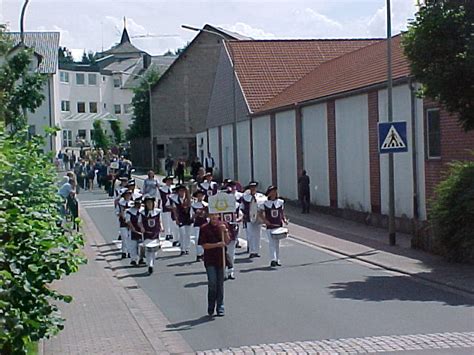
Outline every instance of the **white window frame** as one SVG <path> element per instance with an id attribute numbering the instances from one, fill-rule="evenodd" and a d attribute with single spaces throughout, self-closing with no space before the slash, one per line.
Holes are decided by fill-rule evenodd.
<path id="1" fill-rule="evenodd" d="M 114 104 L 114 114 L 122 114 L 122 108 L 120 104 Z M 117 109 L 118 107 L 118 111 Z"/>
<path id="2" fill-rule="evenodd" d="M 113 82 L 114 89 L 115 88 L 121 88 L 122 86 L 122 79 L 119 77 L 114 77 Z M 118 85 L 116 85 L 116 82 L 118 82 Z"/>
<path id="3" fill-rule="evenodd" d="M 63 129 L 63 135 L 62 137 L 63 147 L 72 147 L 72 130 L 67 129 Z"/>
<path id="4" fill-rule="evenodd" d="M 98 113 L 98 103 L 96 102 L 89 102 L 89 112 L 92 113 Z M 95 106 L 95 112 L 93 112 L 91 105 L 91 104 L 95 104 L 96 108 Z"/>
<path id="5" fill-rule="evenodd" d="M 70 112 L 70 101 L 68 100 L 61 100 L 61 112 Z M 64 107 L 65 105 L 66 107 L 65 109 Z M 64 103 L 64 106 L 63 105 Z"/>
<path id="6" fill-rule="evenodd" d="M 69 72 L 64 71 L 60 71 L 60 75 L 59 73 L 60 79 L 60 83 L 67 84 L 69 84 L 70 81 L 69 76 Z"/>
<path id="7" fill-rule="evenodd" d="M 76 104 L 77 113 L 86 113 L 86 103 L 81 101 L 79 103 L 79 100 Z M 84 112 L 80 112 L 79 109 L 79 104 L 83 104 L 84 106 Z"/>
<path id="8" fill-rule="evenodd" d="M 83 73 L 76 73 L 76 78 L 75 76 L 76 81 L 76 85 L 80 86 L 84 86 L 85 84 L 85 74 Z M 80 76 L 81 74 L 83 78 L 83 82 L 82 84 L 78 83 L 78 76 Z"/>
<path id="9" fill-rule="evenodd" d="M 97 74 L 95 73 L 88 73 L 87 77 L 88 81 L 88 85 L 91 86 L 97 86 Z M 91 83 L 90 78 L 93 77 L 95 78 L 95 83 Z"/>
<path id="10" fill-rule="evenodd" d="M 441 124 L 440 109 L 438 108 L 431 108 L 426 110 L 426 148 L 427 146 L 426 152 L 427 158 L 431 160 L 437 160 L 441 159 Z M 439 122 L 440 127 L 439 128 L 439 155 L 431 155 L 430 152 L 430 121 L 429 116 L 430 112 L 438 112 Z"/>

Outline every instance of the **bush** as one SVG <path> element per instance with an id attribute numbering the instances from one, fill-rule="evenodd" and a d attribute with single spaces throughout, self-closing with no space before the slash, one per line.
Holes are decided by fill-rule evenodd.
<path id="1" fill-rule="evenodd" d="M 26 354 L 28 344 L 58 332 L 63 326 L 57 307 L 49 302 L 54 299 L 69 302 L 72 297 L 59 294 L 50 287 L 53 281 L 78 270 L 79 264 L 85 260 L 79 252 L 83 242 L 81 235 L 66 233 L 57 222 L 61 220 L 58 208 L 60 200 L 57 194 L 57 174 L 49 156 L 41 152 L 41 138 L 34 138 L 30 141 L 25 139 L 27 133 L 24 129 L 13 136 L 6 134 L 0 127 L 0 354 Z"/>
<path id="2" fill-rule="evenodd" d="M 434 223 L 435 247 L 451 261 L 462 262 L 470 261 L 474 260 L 474 162 L 455 162 L 451 164 L 446 179 L 440 183 L 436 189 L 435 198 L 432 202 L 431 217 Z"/>

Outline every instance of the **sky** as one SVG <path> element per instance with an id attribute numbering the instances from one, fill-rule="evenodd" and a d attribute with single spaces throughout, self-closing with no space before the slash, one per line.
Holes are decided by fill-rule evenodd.
<path id="1" fill-rule="evenodd" d="M 30 31 L 60 31 L 60 44 L 72 50 L 75 57 L 80 57 L 84 51 L 99 51 L 109 48 L 120 40 L 125 15 L 129 33 L 135 46 L 153 55 L 158 55 L 182 47 L 191 40 L 197 33 L 180 28 L 183 24 L 199 27 L 209 24 L 226 28 L 256 39 L 319 38 L 361 38 L 386 36 L 386 0 L 198 0 L 30 0 L 25 17 L 25 30 Z M 392 32 L 395 34 L 406 29 L 409 20 L 414 18 L 416 0 L 392 0 Z M 6 23 L 11 31 L 18 31 L 22 0 L 0 0 L 0 23 Z"/>

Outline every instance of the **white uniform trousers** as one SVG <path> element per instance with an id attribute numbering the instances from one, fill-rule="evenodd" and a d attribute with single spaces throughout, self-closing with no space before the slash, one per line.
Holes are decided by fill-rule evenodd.
<path id="1" fill-rule="evenodd" d="M 246 229 L 247 241 L 249 246 L 249 250 L 250 254 L 259 254 L 260 248 L 260 243 L 261 225 L 258 223 L 247 222 Z"/>
<path id="2" fill-rule="evenodd" d="M 190 246 L 190 238 L 192 231 L 192 225 L 184 225 L 179 227 L 179 239 L 181 251 L 188 252 L 189 252 Z"/>
<path id="3" fill-rule="evenodd" d="M 227 246 L 227 254 L 232 264 L 232 268 L 230 268 L 227 270 L 229 275 L 232 272 L 234 272 L 235 256 L 235 252 L 237 240 L 231 240 L 229 244 Z"/>
<path id="4" fill-rule="evenodd" d="M 122 253 L 128 253 L 130 252 L 129 249 L 130 233 L 127 227 L 120 227 L 119 229 L 121 238 L 121 242 L 122 246 L 121 249 Z"/>
<path id="5" fill-rule="evenodd" d="M 201 256 L 204 254 L 204 250 L 202 246 L 200 244 L 199 246 L 199 241 L 200 227 L 193 227 L 193 233 L 196 249 L 196 254 L 197 256 Z"/>
<path id="6" fill-rule="evenodd" d="M 154 262 L 156 258 L 156 251 L 150 251 L 149 248 L 146 248 L 147 244 L 152 243 L 150 242 L 155 241 L 152 239 L 145 239 L 143 245 L 144 243 L 145 252 L 146 262 L 149 267 L 153 267 L 154 266 Z"/>
<path id="7" fill-rule="evenodd" d="M 172 219 L 171 216 L 171 212 L 162 212 L 162 217 L 163 229 L 163 233 L 166 237 L 166 235 L 171 235 L 173 234 L 173 230 L 175 223 Z"/>
<path id="8" fill-rule="evenodd" d="M 130 247 L 130 256 L 132 261 L 134 260 L 138 262 L 139 258 L 139 251 L 138 249 L 140 241 L 130 239 L 129 243 Z"/>
<path id="9" fill-rule="evenodd" d="M 274 261 L 278 262 L 280 261 L 279 257 L 280 251 L 280 240 L 278 239 L 273 238 L 271 234 L 272 230 L 267 228 L 266 233 L 268 238 L 269 246 L 269 256 L 271 261 Z"/>

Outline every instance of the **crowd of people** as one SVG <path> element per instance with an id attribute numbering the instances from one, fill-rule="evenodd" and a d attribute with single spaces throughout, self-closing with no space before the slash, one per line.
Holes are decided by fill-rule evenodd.
<path id="1" fill-rule="evenodd" d="M 236 248 L 239 248 L 239 236 L 244 236 L 247 241 L 247 251 L 251 259 L 260 257 L 260 244 L 261 226 L 265 226 L 269 244 L 270 268 L 281 267 L 279 243 L 281 234 L 286 232 L 280 230 L 288 222 L 284 213 L 284 201 L 278 197 L 277 186 L 269 186 L 264 194 L 258 192 L 258 182 L 252 181 L 242 189 L 238 182 L 227 179 L 221 184 L 214 182 L 212 172 L 205 173 L 202 180 L 198 182 L 191 180 L 186 186 L 169 174 L 160 181 L 151 170 L 143 183 L 142 190 L 138 189 L 134 179 L 120 178 L 120 183 L 115 189 L 114 199 L 122 243 L 122 259 L 130 258 L 130 264 L 134 266 L 148 266 L 149 274 L 153 273 L 154 263 L 158 250 L 165 241 L 170 241 L 174 247 L 179 247 L 181 257 L 189 254 L 194 240 L 197 263 L 203 261 L 207 272 L 209 289 L 208 294 L 208 313 L 212 316 L 216 310 L 218 316 L 224 315 L 223 300 L 223 279 L 235 279 L 234 265 Z M 219 192 L 234 195 L 235 209 L 225 216 L 215 213 L 210 213 L 208 200 Z"/>

